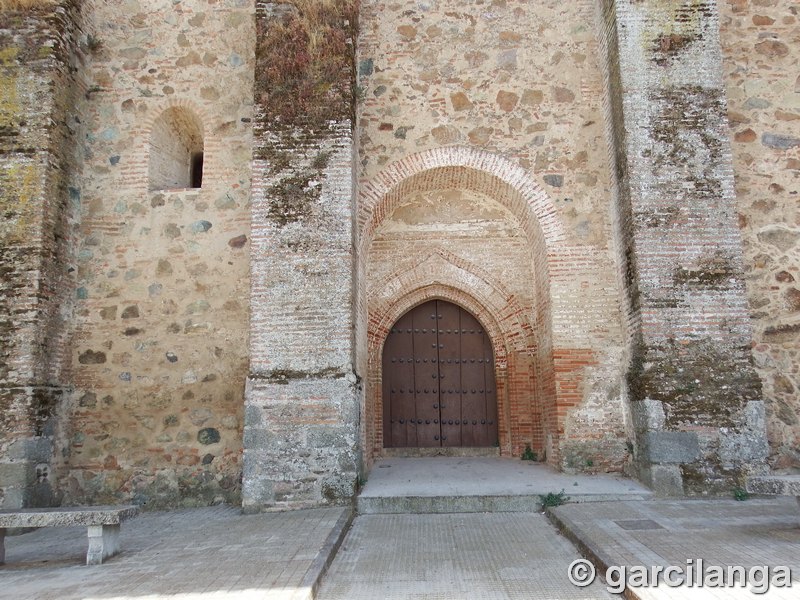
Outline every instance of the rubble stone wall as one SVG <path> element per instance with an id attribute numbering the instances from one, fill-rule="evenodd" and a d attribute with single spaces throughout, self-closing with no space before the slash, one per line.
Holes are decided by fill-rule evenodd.
<path id="1" fill-rule="evenodd" d="M 728 98 L 728 117 L 733 148 L 737 205 L 745 255 L 745 278 L 754 333 L 753 357 L 761 380 L 766 409 L 771 465 L 777 469 L 800 468 L 800 368 L 798 360 L 800 345 L 800 218 L 800 75 L 800 5 L 790 0 L 762 0 L 758 1 L 726 0 L 720 2 L 725 82 Z"/>
<path id="2" fill-rule="evenodd" d="M 156 1 L 123 3 L 85 2 L 84 11 L 91 24 L 93 52 L 85 65 L 88 109 L 85 138 L 81 141 L 84 158 L 74 190 L 80 209 L 74 294 L 76 306 L 71 367 L 65 379 L 75 387 L 68 403 L 68 429 L 61 485 L 67 502 L 92 503 L 131 501 L 153 507 L 240 501 L 243 411 L 248 359 L 250 196 L 255 23 L 251 3 L 232 0 L 211 3 Z M 202 133 L 204 152 L 202 188 L 152 189 L 149 166 L 153 131 L 166 111 L 191 116 Z"/>

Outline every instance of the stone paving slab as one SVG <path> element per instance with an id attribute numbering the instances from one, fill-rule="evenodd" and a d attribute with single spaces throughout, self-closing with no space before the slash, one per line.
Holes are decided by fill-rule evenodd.
<path id="1" fill-rule="evenodd" d="M 350 509 L 337 508 L 244 515 L 238 507 L 216 507 L 144 514 L 122 525 L 122 552 L 100 566 L 84 566 L 87 543 L 85 527 L 46 528 L 6 539 L 6 566 L 0 568 L 0 600 L 76 600 L 169 599 L 186 600 L 247 599 L 254 598 L 274 600 L 309 598 L 349 521 Z"/>
<path id="2" fill-rule="evenodd" d="M 770 499 L 753 499 L 741 502 L 725 499 L 696 500 L 690 499 L 635 501 L 585 504 L 567 504 L 550 510 L 551 517 L 585 554 L 592 557 L 600 573 L 610 566 L 680 566 L 685 570 L 690 559 L 696 573 L 700 573 L 698 560 L 703 559 L 703 570 L 713 566 L 742 566 L 747 570 L 756 566 L 786 566 L 792 570 L 793 588 L 770 588 L 765 594 L 755 595 L 745 588 L 668 587 L 628 588 L 627 596 L 644 600 L 713 599 L 739 599 L 766 598 L 777 600 L 797 600 L 800 596 L 800 512 L 793 497 Z"/>
<path id="3" fill-rule="evenodd" d="M 649 498 L 653 493 L 636 481 L 616 475 L 572 475 L 559 472 L 546 465 L 507 457 L 393 457 L 379 460 L 372 469 L 365 487 L 357 499 L 358 514 L 489 512 L 535 512 L 541 510 L 540 495 L 563 490 L 574 501 L 582 502 Z"/>
<path id="4" fill-rule="evenodd" d="M 367 515 L 357 517 L 320 587 L 319 600 L 555 600 L 580 600 L 614 598 L 598 583 L 583 589 L 572 586 L 567 579 L 567 566 L 579 556 L 571 543 L 557 532 L 544 515 L 537 513 L 471 514 Z"/>

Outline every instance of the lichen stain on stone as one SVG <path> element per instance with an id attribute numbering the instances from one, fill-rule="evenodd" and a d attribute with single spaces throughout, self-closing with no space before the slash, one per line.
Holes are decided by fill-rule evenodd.
<path id="1" fill-rule="evenodd" d="M 660 66 L 666 66 L 671 58 L 676 56 L 699 38 L 695 35 L 691 35 L 672 33 L 670 34 L 664 34 L 656 39 L 652 50 L 654 57 L 654 62 Z"/>
<path id="2" fill-rule="evenodd" d="M 648 211 L 644 218 L 645 227 L 654 228 L 671 227 L 679 222 L 680 214 L 680 208 L 676 206 L 669 206 L 665 207 L 661 207 Z"/>
<path id="3" fill-rule="evenodd" d="M 714 10 L 707 0 L 687 0 L 683 2 L 676 2 L 672 0 L 656 0 L 648 3 L 651 13 L 658 16 L 646 22 L 642 37 L 643 47 L 653 56 L 652 61 L 661 66 L 667 66 L 671 59 L 677 56 L 692 44 L 701 39 L 704 32 L 704 25 L 714 14 Z"/>
<path id="4" fill-rule="evenodd" d="M 18 53 L 18 49 L 14 47 L 0 49 L 0 129 L 16 130 L 21 112 L 21 108 L 19 102 L 17 88 L 17 79 L 12 68 L 8 68 L 15 59 Z"/>
<path id="5" fill-rule="evenodd" d="M 748 401 L 760 400 L 761 391 L 760 381 L 752 367 L 749 348 L 722 350 L 710 342 L 700 340 L 681 342 L 670 341 L 665 345 L 651 347 L 648 352 L 635 352 L 629 383 L 631 395 L 634 400 L 648 399 L 661 401 L 664 405 L 667 427 L 679 429 L 684 426 L 735 427 L 739 425 L 737 418 Z"/>
<path id="6" fill-rule="evenodd" d="M 35 164 L 15 164 L 17 165 L 0 166 L 0 215 L 2 219 L 0 223 L 0 236 L 6 244 L 13 243 L 22 243 L 36 233 L 31 229 L 35 220 L 36 199 L 40 175 L 40 167 Z"/>
<path id="7" fill-rule="evenodd" d="M 651 100 L 659 109 L 651 121 L 651 137 L 655 145 L 648 153 L 652 160 L 654 174 L 658 177 L 664 171 L 680 171 L 700 196 L 714 197 L 720 194 L 722 186 L 715 169 L 723 162 L 723 141 L 714 132 L 725 130 L 719 122 L 720 116 L 725 114 L 725 103 L 721 90 L 690 85 L 665 88 L 651 95 Z"/>
<path id="8" fill-rule="evenodd" d="M 718 253 L 707 257 L 702 257 L 692 266 L 678 266 L 675 270 L 673 276 L 674 283 L 678 285 L 697 287 L 727 288 L 737 275 L 737 271 L 730 258 Z"/>

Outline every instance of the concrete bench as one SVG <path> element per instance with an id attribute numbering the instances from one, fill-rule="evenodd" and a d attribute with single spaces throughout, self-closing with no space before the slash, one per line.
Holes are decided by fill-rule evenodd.
<path id="1" fill-rule="evenodd" d="M 97 565 L 120 551 L 119 534 L 121 522 L 138 514 L 139 509 L 135 506 L 97 506 L 89 507 L 26 509 L 0 511 L 0 566 L 5 562 L 5 540 L 6 528 L 37 528 L 51 526 L 87 526 L 89 543 L 86 561 L 86 565 Z"/>
<path id="2" fill-rule="evenodd" d="M 748 478 L 746 485 L 747 491 L 755 494 L 795 496 L 800 505 L 800 473 L 793 475 L 777 475 Z"/>

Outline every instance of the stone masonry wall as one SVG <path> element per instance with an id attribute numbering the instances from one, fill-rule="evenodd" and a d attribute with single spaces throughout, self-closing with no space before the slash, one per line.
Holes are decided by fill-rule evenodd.
<path id="1" fill-rule="evenodd" d="M 735 211 L 731 152 L 728 138 L 717 7 L 716 1 L 619 0 L 605 3 L 610 129 L 615 143 L 618 248 L 621 277 L 627 284 L 631 357 L 628 386 L 636 435 L 636 457 L 641 478 L 661 493 L 728 493 L 749 474 L 763 470 L 766 453 L 764 409 L 750 351 L 751 333 L 744 287 L 741 243 Z"/>
<path id="2" fill-rule="evenodd" d="M 76 304 L 72 365 L 66 379 L 76 388 L 69 405 L 69 430 L 64 440 L 65 462 L 60 483 L 68 503 L 136 502 L 152 508 L 240 501 L 244 386 L 248 362 L 248 314 L 250 219 L 250 166 L 253 110 L 254 22 L 252 3 L 239 0 L 175 2 L 168 0 L 122 2 L 84 2 L 84 10 L 93 30 L 91 59 L 87 63 L 87 133 L 81 142 L 85 160 L 71 195 L 80 206 L 75 285 L 72 290 Z M 202 188 L 149 191 L 148 171 L 151 131 L 160 116 L 170 108 L 199 122 L 204 139 L 204 169 Z"/>
<path id="3" fill-rule="evenodd" d="M 570 2 L 505 0 L 402 3 L 362 0 L 358 52 L 359 98 L 357 114 L 360 199 L 358 240 L 359 260 L 357 337 L 359 374 L 380 390 L 374 371 L 381 360 L 366 356 L 371 340 L 382 331 L 374 313 L 378 304 L 395 304 L 428 286 L 448 283 L 455 297 L 481 295 L 476 282 L 509 293 L 498 314 L 492 314 L 514 341 L 511 306 L 521 311 L 532 341 L 508 365 L 510 424 L 504 452 L 518 454 L 530 443 L 553 464 L 572 470 L 620 469 L 627 458 L 622 388 L 620 312 L 611 245 L 609 199 L 611 182 L 604 136 L 602 69 L 595 26 L 596 6 L 592 0 Z M 547 241 L 541 230 L 550 224 L 527 225 L 533 211 L 529 207 L 514 214 L 514 227 L 526 229 L 527 235 L 496 230 L 461 206 L 456 214 L 442 214 L 438 198 L 448 194 L 469 194 L 489 171 L 493 177 L 514 179 L 517 191 L 536 187 L 552 208 L 542 209 L 561 229 Z M 421 167 L 429 162 L 442 169 L 444 188 L 427 190 L 417 202 L 428 233 L 394 227 L 416 191 L 412 186 L 429 178 Z M 380 200 L 373 205 L 372 189 L 383 186 L 393 172 L 409 172 L 409 180 L 397 185 L 410 195 L 399 207 Z M 375 393 L 367 392 L 365 446 L 380 445 L 379 410 L 374 412 Z M 484 234 L 480 244 L 459 238 L 451 224 L 460 218 L 468 220 Z M 454 256 L 448 260 L 428 259 L 442 245 Z M 467 156 L 475 156 L 476 170 L 461 168 Z M 391 243 L 379 227 L 385 219 L 391 231 Z M 408 274 L 432 272 L 428 281 Z M 507 197 L 487 199 L 509 206 Z M 438 261 L 443 265 L 440 272 L 427 266 Z M 466 266 L 456 273 L 447 262 Z M 524 255 L 528 266 L 512 265 Z"/>
<path id="4" fill-rule="evenodd" d="M 0 12 L 0 202 L 3 218 L 0 228 L 0 428 L 0 509 L 58 504 L 61 494 L 56 485 L 56 472 L 61 458 L 57 441 L 63 434 L 63 410 L 66 393 L 61 376 L 68 359 L 68 330 L 73 282 L 70 240 L 76 210 L 67 175 L 74 170 L 76 141 L 80 131 L 79 109 L 83 85 L 79 67 L 84 58 L 84 36 L 77 4 L 63 1 L 32 10 Z"/>
<path id="5" fill-rule="evenodd" d="M 800 9 L 791 0 L 443 0 L 409 3 L 343 0 L 63 0 L 38 11 L 0 11 L 0 506 L 135 502 L 153 508 L 241 501 L 248 512 L 347 502 L 370 462 L 381 453 L 380 347 L 393 318 L 434 296 L 459 303 L 478 316 L 493 337 L 502 416 L 501 451 L 517 455 L 529 444 L 553 465 L 571 471 L 621 470 L 634 454 L 639 476 L 662 493 L 726 492 L 765 467 L 768 431 L 774 468 L 800 467 L 800 376 L 796 362 L 800 304 L 797 196 L 800 167 L 800 81 L 797 77 Z M 185 169 L 203 146 L 203 187 L 168 189 L 149 179 L 153 130 L 183 137 L 162 167 Z"/>
<path id="6" fill-rule="evenodd" d="M 733 146 L 736 190 L 740 225 L 744 242 L 747 288 L 754 331 L 754 355 L 764 394 L 770 450 L 770 462 L 773 468 L 800 468 L 800 286 L 800 211 L 800 72 L 800 6 L 793 0 L 726 0 L 720 2 L 722 43 L 724 52 L 725 81 L 729 102 L 728 118 Z"/>

